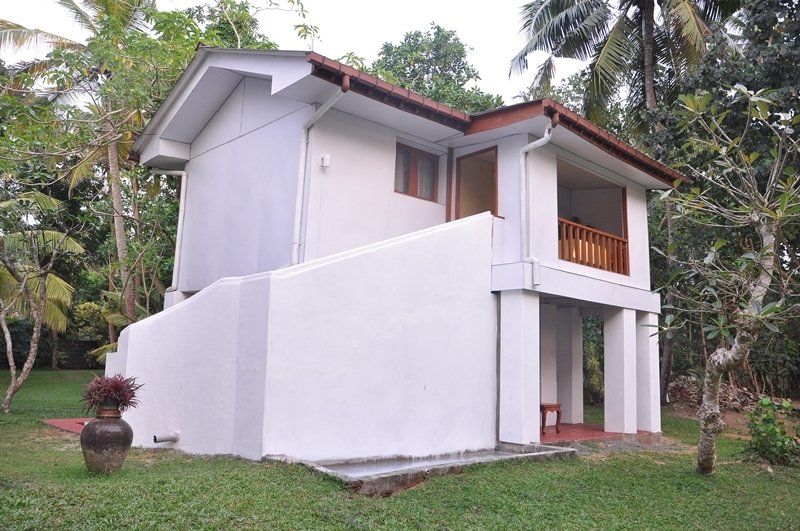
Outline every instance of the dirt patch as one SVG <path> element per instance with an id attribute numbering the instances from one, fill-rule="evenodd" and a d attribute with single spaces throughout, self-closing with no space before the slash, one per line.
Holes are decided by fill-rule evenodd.
<path id="1" fill-rule="evenodd" d="M 656 443 L 645 443 L 635 440 L 621 439 L 610 439 L 581 442 L 569 445 L 578 451 L 578 455 L 593 460 L 597 460 L 601 461 L 613 454 L 617 453 L 632 452 L 658 452 L 685 453 L 694 451 L 694 447 L 688 446 L 667 437 L 662 436 L 661 441 Z"/>
<path id="2" fill-rule="evenodd" d="M 746 412 L 727 411 L 723 411 L 722 416 L 727 426 L 720 436 L 726 438 L 736 440 L 744 439 L 749 440 L 748 424 L 749 420 Z M 674 415 L 680 417 L 698 421 L 697 408 L 683 404 L 673 404 L 671 410 Z"/>

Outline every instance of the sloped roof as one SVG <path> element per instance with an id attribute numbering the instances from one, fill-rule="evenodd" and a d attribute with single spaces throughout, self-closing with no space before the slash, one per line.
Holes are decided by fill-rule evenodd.
<path id="1" fill-rule="evenodd" d="M 273 88 L 277 85 L 280 91 L 295 86 L 303 77 L 322 80 L 342 87 L 343 89 L 430 121 L 453 132 L 453 138 L 489 132 L 502 128 L 514 129 L 523 132 L 531 120 L 545 116 L 558 123 L 560 127 L 624 163 L 671 187 L 675 182 L 687 180 L 683 174 L 657 161 L 576 113 L 549 98 L 506 106 L 480 113 L 470 114 L 441 103 L 314 52 L 267 50 L 246 50 L 200 47 L 195 57 L 139 137 L 130 155 L 134 160 L 160 127 L 164 129 L 163 121 L 188 119 L 175 114 L 204 74 L 204 90 L 222 92 L 225 87 L 218 87 L 222 75 L 232 79 L 252 72 L 262 76 L 271 76 L 270 64 L 262 64 L 261 57 L 267 61 L 288 60 L 297 66 L 282 71 L 279 84 L 276 77 L 272 76 Z M 199 124 L 216 111 L 216 105 L 201 105 L 203 113 L 190 112 L 191 119 Z M 205 69 L 211 71 L 213 65 L 216 77 L 206 74 Z M 186 141 L 180 138 L 164 137 L 168 140 Z"/>
<path id="2" fill-rule="evenodd" d="M 544 99 L 507 106 L 471 115 L 455 109 L 409 90 L 385 81 L 337 61 L 325 57 L 315 52 L 308 52 L 305 59 L 313 66 L 312 75 L 335 84 L 349 83 L 349 89 L 370 98 L 461 131 L 466 135 L 474 134 L 502 127 L 524 120 L 544 115 L 556 118 L 559 124 L 606 152 L 670 185 L 677 181 L 685 181 L 686 177 L 681 173 L 657 161 L 598 126 L 584 117 L 551 99 Z"/>

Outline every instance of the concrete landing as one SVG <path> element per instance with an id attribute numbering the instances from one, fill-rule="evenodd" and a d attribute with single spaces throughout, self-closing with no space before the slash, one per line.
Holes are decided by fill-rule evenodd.
<path id="1" fill-rule="evenodd" d="M 68 419 L 46 419 L 42 420 L 43 423 L 68 432 L 80 434 L 85 424 L 94 418 L 70 418 Z"/>
<path id="2" fill-rule="evenodd" d="M 350 489 L 357 493 L 375 497 L 385 497 L 414 486 L 433 476 L 460 472 L 466 467 L 478 464 L 490 463 L 504 460 L 523 459 L 538 461 L 552 459 L 574 457 L 576 453 L 575 449 L 561 447 L 539 445 L 524 448 L 530 450 L 523 453 L 489 450 L 417 458 L 403 457 L 383 459 L 351 461 L 315 462 L 304 464 L 322 473 L 338 478 Z"/>

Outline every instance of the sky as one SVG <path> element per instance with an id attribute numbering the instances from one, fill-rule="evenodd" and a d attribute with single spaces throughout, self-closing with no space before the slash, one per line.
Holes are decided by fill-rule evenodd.
<path id="1" fill-rule="evenodd" d="M 351 51 L 371 62 L 375 58 L 381 45 L 386 41 L 399 42 L 407 31 L 426 30 L 433 21 L 448 29 L 454 29 L 463 42 L 471 48 L 469 59 L 476 67 L 481 77 L 478 86 L 485 91 L 502 95 L 507 105 L 517 102 L 514 97 L 531 83 L 537 66 L 547 56 L 537 53 L 529 58 L 530 69 L 522 75 L 514 74 L 509 78 L 509 63 L 525 41 L 519 30 L 520 24 L 519 9 L 525 0 L 495 0 L 489 3 L 469 0 L 404 0 L 402 9 L 397 9 L 397 4 L 378 0 L 305 0 L 304 4 L 309 14 L 308 22 L 319 27 L 321 37 L 313 43 L 314 51 L 335 59 Z M 77 40 L 85 37 L 69 15 L 53 0 L 0 0 L 0 18 L 30 27 L 37 28 Z M 308 50 L 312 44 L 297 37 L 292 27 L 299 21 L 296 14 L 275 10 L 263 10 L 258 15 L 262 32 L 284 49 Z M 579 70 L 583 65 L 578 61 L 564 59 L 557 62 L 557 81 Z M 202 0 L 157 0 L 160 10 L 181 9 L 206 2 Z M 29 59 L 42 54 L 41 50 L 26 50 L 20 54 L 1 53 L 0 58 L 9 63 Z M 267 0 L 251 0 L 252 5 L 264 6 Z"/>

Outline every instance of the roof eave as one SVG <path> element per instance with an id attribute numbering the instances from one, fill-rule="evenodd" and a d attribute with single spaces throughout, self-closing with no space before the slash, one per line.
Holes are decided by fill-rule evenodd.
<path id="1" fill-rule="evenodd" d="M 558 123 L 562 126 L 606 152 L 672 187 L 678 182 L 684 182 L 688 180 L 682 173 L 659 162 L 626 143 L 582 116 L 549 98 L 505 107 L 473 116 L 472 122 L 465 135 L 475 134 L 515 123 L 527 119 L 544 115 L 552 117 L 558 114 Z"/>
<path id="2" fill-rule="evenodd" d="M 332 60 L 314 52 L 308 52 L 306 56 L 307 61 L 313 65 L 312 75 L 341 86 L 344 82 L 345 76 L 349 77 L 349 90 L 375 100 L 463 132 L 468 128 L 473 120 L 469 114 L 440 103 L 407 89 L 397 86 L 337 61 Z"/>

